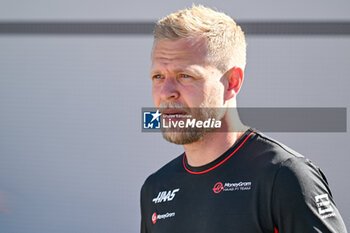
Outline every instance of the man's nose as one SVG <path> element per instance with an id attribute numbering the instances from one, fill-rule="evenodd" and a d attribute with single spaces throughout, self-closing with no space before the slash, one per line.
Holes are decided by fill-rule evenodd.
<path id="1" fill-rule="evenodd" d="M 175 99 L 179 98 L 179 94 L 176 81 L 174 78 L 170 77 L 166 77 L 163 83 L 161 91 L 161 98 L 164 100 L 168 100 Z"/>

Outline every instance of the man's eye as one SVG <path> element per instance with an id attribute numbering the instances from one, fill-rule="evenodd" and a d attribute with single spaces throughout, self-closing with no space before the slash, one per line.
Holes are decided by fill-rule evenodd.
<path id="1" fill-rule="evenodd" d="M 191 78 L 191 76 L 186 74 L 180 74 L 180 77 L 183 78 Z"/>
<path id="2" fill-rule="evenodd" d="M 152 79 L 161 79 L 162 77 L 162 75 L 158 75 L 160 74 L 156 75 L 154 75 L 153 74 Z"/>

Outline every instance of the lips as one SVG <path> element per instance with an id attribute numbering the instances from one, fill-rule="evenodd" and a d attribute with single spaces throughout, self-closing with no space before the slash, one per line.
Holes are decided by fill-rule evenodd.
<path id="1" fill-rule="evenodd" d="M 188 115 L 188 113 L 186 111 L 177 109 L 166 109 L 162 111 L 162 114 L 167 115 Z"/>

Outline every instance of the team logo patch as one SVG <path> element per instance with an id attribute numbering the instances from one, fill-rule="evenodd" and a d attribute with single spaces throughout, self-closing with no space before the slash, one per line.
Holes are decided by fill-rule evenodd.
<path id="1" fill-rule="evenodd" d="M 331 205 L 331 203 L 329 200 L 328 194 L 323 194 L 315 196 L 315 202 L 318 209 L 318 213 L 323 217 L 321 218 L 326 218 L 330 217 L 335 216 L 334 210 Z"/>
<path id="2" fill-rule="evenodd" d="M 172 201 L 174 198 L 176 194 L 180 189 L 178 188 L 173 190 L 167 191 L 162 191 L 158 193 L 157 197 L 153 198 L 152 202 L 157 203 L 165 202 L 170 201 Z"/>
<path id="3" fill-rule="evenodd" d="M 250 182 L 241 182 L 231 183 L 225 182 L 224 184 L 221 182 L 217 182 L 212 189 L 214 193 L 218 194 L 219 193 L 223 191 L 247 191 L 251 190 L 252 183 Z"/>

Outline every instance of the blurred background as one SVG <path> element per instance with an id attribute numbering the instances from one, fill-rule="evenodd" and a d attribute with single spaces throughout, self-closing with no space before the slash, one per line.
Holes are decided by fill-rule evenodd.
<path id="1" fill-rule="evenodd" d="M 192 5 L 192 1 L 145 1 L 77 0 L 45 1 L 41 0 L 21 1 L 0 0 L 0 232 L 8 233 L 69 232 L 111 232 L 130 233 L 139 231 L 139 191 L 146 177 L 183 151 L 182 147 L 165 142 L 159 133 L 141 133 L 141 107 L 153 107 L 149 74 L 153 23 L 163 16 Z M 223 11 L 238 21 L 246 32 L 248 51 L 244 85 L 238 97 L 238 106 L 245 107 L 350 107 L 349 79 L 350 45 L 350 1 L 260 1 L 256 0 L 234 1 L 208 1 L 195 2 Z M 266 133 L 309 158 L 325 172 L 338 207 L 348 228 L 350 223 L 350 183 L 347 177 L 349 164 L 350 136 L 348 132 L 332 133 Z"/>

